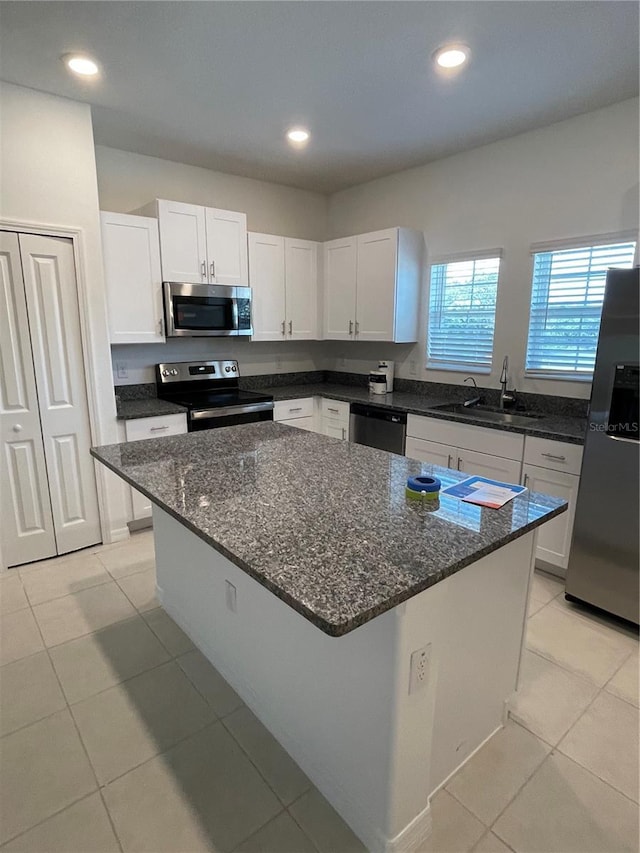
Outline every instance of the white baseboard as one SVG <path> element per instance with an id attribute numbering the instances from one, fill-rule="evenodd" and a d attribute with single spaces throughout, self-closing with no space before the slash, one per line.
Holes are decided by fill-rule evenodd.
<path id="1" fill-rule="evenodd" d="M 432 820 L 430 802 L 422 812 L 393 839 L 386 841 L 385 853 L 413 853 L 421 848 L 431 834 L 432 830 Z"/>
<path id="2" fill-rule="evenodd" d="M 127 540 L 130 536 L 130 532 L 129 527 L 125 525 L 124 527 L 114 528 L 107 531 L 107 535 L 108 541 L 103 544 L 112 544 L 116 542 Z"/>

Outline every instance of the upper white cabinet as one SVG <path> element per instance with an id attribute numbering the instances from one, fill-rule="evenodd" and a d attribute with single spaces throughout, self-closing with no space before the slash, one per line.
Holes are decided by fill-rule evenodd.
<path id="1" fill-rule="evenodd" d="M 145 208 L 143 212 L 155 211 L 159 224 L 163 280 L 226 285 L 248 285 L 246 234 L 246 214 L 165 200 L 158 200 Z"/>
<path id="2" fill-rule="evenodd" d="M 418 312 L 423 244 L 423 233 L 403 228 L 393 228 L 324 243 L 324 335 L 325 339 L 376 341 L 413 342 L 418 340 Z"/>
<path id="3" fill-rule="evenodd" d="M 102 241 L 111 344 L 140 343 L 164 343 L 160 254 L 157 219 L 110 212 L 101 212 Z"/>
<path id="4" fill-rule="evenodd" d="M 253 339 L 261 341 L 318 339 L 317 305 L 318 293 L 318 244 L 312 241 L 255 233 L 250 233 L 248 238 L 250 282 L 252 290 Z"/>

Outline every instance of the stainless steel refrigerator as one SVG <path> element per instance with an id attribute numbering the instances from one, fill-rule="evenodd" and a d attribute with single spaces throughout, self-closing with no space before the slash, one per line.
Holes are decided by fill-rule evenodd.
<path id="1" fill-rule="evenodd" d="M 636 268 L 628 270 L 610 270 L 607 278 L 594 374 L 587 432 L 576 511 L 573 538 L 566 579 L 566 598 L 588 603 L 637 624 L 639 620 L 639 464 L 639 313 L 640 271 Z"/>

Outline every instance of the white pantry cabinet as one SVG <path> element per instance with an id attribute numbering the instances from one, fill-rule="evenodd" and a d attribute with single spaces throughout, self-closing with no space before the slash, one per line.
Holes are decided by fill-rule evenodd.
<path id="1" fill-rule="evenodd" d="M 250 232 L 248 237 L 249 253 L 249 279 L 252 291 L 253 340 L 262 341 L 318 339 L 318 316 L 317 311 L 318 289 L 318 243 L 311 241 Z"/>
<path id="2" fill-rule="evenodd" d="M 423 245 L 423 233 L 404 228 L 393 228 L 324 243 L 324 337 L 328 339 L 373 341 L 414 342 L 418 340 L 418 311 Z"/>
<path id="3" fill-rule="evenodd" d="M 141 209 L 141 213 L 157 217 L 159 225 L 162 272 L 163 281 L 247 286 L 248 282 L 246 214 L 242 213 L 159 199 Z"/>
<path id="4" fill-rule="evenodd" d="M 177 413 L 173 414 L 134 419 L 125 421 L 125 438 L 127 442 L 187 433 L 186 414 Z M 138 521 L 151 517 L 151 501 L 144 495 L 131 486 L 132 519 Z"/>
<path id="5" fill-rule="evenodd" d="M 110 337 L 111 344 L 146 343 L 161 343 L 165 341 L 164 331 L 160 253 L 157 219 L 152 218 L 111 212 L 101 212 L 101 227 Z"/>

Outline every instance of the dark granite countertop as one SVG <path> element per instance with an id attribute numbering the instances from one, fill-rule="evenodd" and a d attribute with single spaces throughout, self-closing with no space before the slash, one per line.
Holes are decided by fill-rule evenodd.
<path id="1" fill-rule="evenodd" d="M 155 397 L 147 397 L 142 399 L 122 400 L 117 403 L 117 418 L 120 420 L 127 420 L 158 416 L 161 415 L 185 413 L 187 410 L 183 407 L 171 402 Z"/>
<path id="2" fill-rule="evenodd" d="M 98 459 L 327 634 L 341 636 L 499 548 L 567 509 L 565 501 L 527 491 L 499 510 L 484 509 L 444 496 L 432 512 L 405 498 L 406 477 L 423 472 L 435 473 L 445 486 L 464 479 L 466 475 L 360 445 L 270 422 L 265 422 L 95 448 L 91 452 Z"/>
<path id="3" fill-rule="evenodd" d="M 531 420 L 531 424 L 525 427 L 508 424 L 496 424 L 480 418 L 474 418 L 472 409 L 465 415 L 439 411 L 435 407 L 452 401 L 445 398 L 435 398 L 407 392 L 396 392 L 382 396 L 370 394 L 367 388 L 339 384 L 319 383 L 315 384 L 284 386 L 260 389 L 266 393 L 273 394 L 275 400 L 297 399 L 312 396 L 321 396 L 348 402 L 364 402 L 384 408 L 393 408 L 404 412 L 494 429 L 507 431 L 577 444 L 584 444 L 587 425 L 586 419 L 561 415 L 546 414 L 542 417 Z"/>

